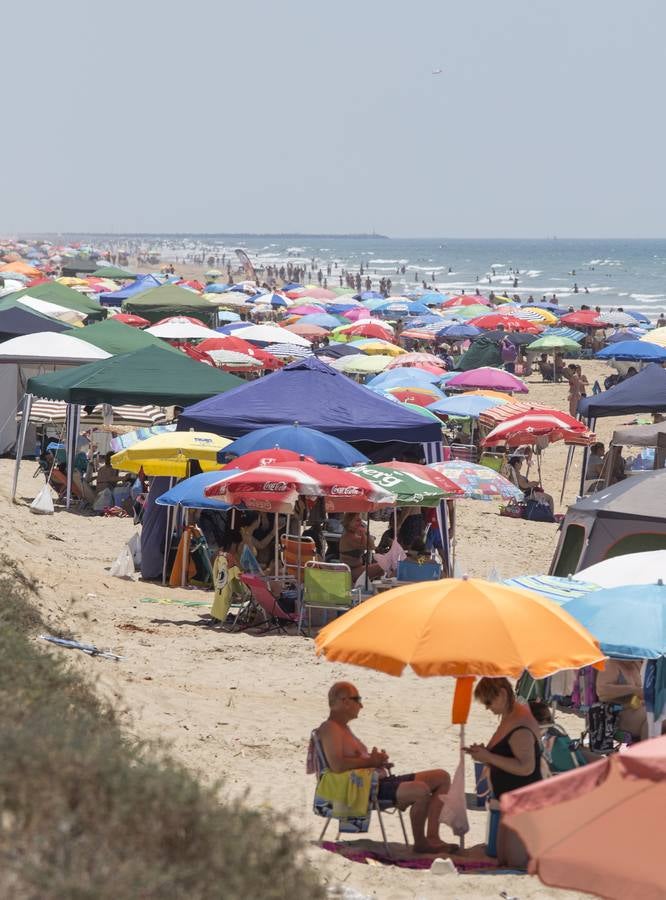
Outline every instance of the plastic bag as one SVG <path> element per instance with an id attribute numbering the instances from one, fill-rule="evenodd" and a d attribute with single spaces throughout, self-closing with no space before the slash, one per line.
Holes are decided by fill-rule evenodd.
<path id="1" fill-rule="evenodd" d="M 111 567 L 109 572 L 112 576 L 124 578 L 133 578 L 135 571 L 135 567 L 131 551 L 128 543 L 123 548 Z"/>
<path id="2" fill-rule="evenodd" d="M 139 533 L 135 532 L 129 540 L 127 545 L 132 556 L 135 567 L 138 571 L 141 565 L 141 543 Z"/>
<path id="3" fill-rule="evenodd" d="M 30 510 L 36 514 L 49 515 L 54 514 L 54 507 L 51 490 L 48 484 L 45 484 L 30 505 Z"/>

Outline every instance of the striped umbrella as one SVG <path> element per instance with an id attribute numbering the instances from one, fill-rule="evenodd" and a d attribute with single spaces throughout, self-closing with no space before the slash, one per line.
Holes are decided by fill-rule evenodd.
<path id="1" fill-rule="evenodd" d="M 549 444 L 563 439 L 565 443 L 586 446 L 593 442 L 595 436 L 584 424 L 564 412 L 552 409 L 532 410 L 508 419 L 507 419 L 492 430 L 481 442 L 483 446 L 505 445 L 511 447 L 534 444 L 541 439 L 546 439 Z"/>
<path id="2" fill-rule="evenodd" d="M 565 604 L 570 600 L 582 597 L 592 592 L 600 590 L 599 585 L 584 581 L 579 581 L 574 578 L 543 575 L 529 575 L 506 579 L 502 582 L 507 585 L 527 589 L 540 594 L 560 605 Z"/>

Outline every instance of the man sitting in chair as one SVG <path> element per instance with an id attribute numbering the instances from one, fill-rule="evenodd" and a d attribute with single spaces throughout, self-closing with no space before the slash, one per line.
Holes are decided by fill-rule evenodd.
<path id="1" fill-rule="evenodd" d="M 442 842 L 439 837 L 439 818 L 444 802 L 444 798 L 450 787 L 450 776 L 446 771 L 439 769 L 401 775 L 392 775 L 387 771 L 392 767 L 387 753 L 374 747 L 371 752 L 353 733 L 347 724 L 357 717 L 362 707 L 361 699 L 355 686 L 348 682 L 337 682 L 329 689 L 328 698 L 330 711 L 328 719 L 318 728 L 318 737 L 329 768 L 336 773 L 363 768 L 381 769 L 378 797 L 380 805 L 397 806 L 401 809 L 409 808 L 414 840 L 413 850 L 418 853 L 450 852 L 457 848 Z"/>

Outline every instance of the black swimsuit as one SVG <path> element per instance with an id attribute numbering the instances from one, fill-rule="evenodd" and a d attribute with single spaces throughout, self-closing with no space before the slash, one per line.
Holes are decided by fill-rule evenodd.
<path id="1" fill-rule="evenodd" d="M 490 764 L 490 774 L 494 796 L 499 799 L 502 794 L 541 780 L 541 768 L 540 764 L 541 752 L 541 745 L 531 730 L 523 725 L 513 729 L 496 744 L 488 749 L 491 753 L 508 758 L 516 758 L 509 742 L 510 737 L 517 731 L 523 729 L 529 731 L 533 738 L 535 745 L 535 764 L 533 772 L 528 775 L 515 775 Z"/>

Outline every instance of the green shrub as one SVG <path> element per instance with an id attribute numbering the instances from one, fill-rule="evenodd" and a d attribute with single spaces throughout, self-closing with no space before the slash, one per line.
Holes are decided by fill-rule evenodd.
<path id="1" fill-rule="evenodd" d="M 42 652 L 27 632 L 45 626 L 30 600 L 34 587 L 5 560 L 0 559 L 0 701 L 4 715 L 0 736 L 0 896 L 33 900 L 125 900 L 235 898 L 323 898 L 324 892 L 313 871 L 301 859 L 301 836 L 277 827 L 261 813 L 236 802 L 219 804 L 217 786 L 205 787 L 157 746 L 128 739 L 118 726 L 114 712 L 70 669 L 65 653 Z"/>

